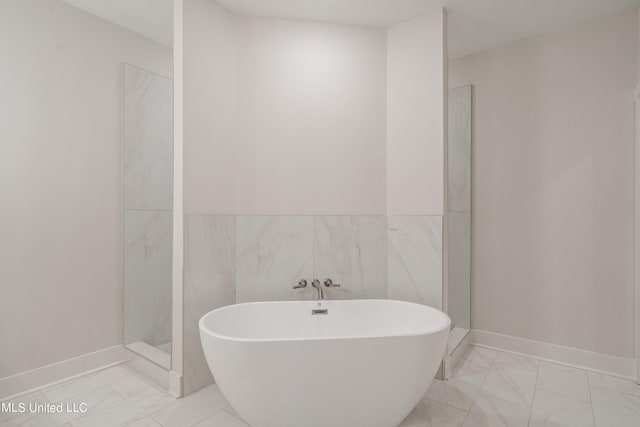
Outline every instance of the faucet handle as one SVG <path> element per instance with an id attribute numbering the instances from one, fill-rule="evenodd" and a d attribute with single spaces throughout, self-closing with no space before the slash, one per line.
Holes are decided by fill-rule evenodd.
<path id="1" fill-rule="evenodd" d="M 293 286 L 293 289 L 305 288 L 307 285 L 307 281 L 305 279 L 301 279 L 298 283 L 297 285 Z"/>
<path id="2" fill-rule="evenodd" d="M 341 287 L 341 285 L 333 282 L 332 279 L 329 278 L 324 281 L 325 288 L 326 287 Z"/>

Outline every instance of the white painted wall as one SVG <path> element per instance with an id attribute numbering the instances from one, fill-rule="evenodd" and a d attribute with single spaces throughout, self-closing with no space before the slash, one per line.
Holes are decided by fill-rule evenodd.
<path id="1" fill-rule="evenodd" d="M 635 12 L 566 31 L 516 43 L 454 61 L 450 64 L 449 86 L 454 87 L 466 84 L 474 84 L 474 129 L 472 179 L 472 328 L 623 357 L 634 357 L 633 227 L 634 125 L 633 91 L 637 76 L 637 17 Z"/>
<path id="2" fill-rule="evenodd" d="M 184 103 L 184 213 L 234 212 L 236 197 L 235 168 L 237 164 L 238 119 L 237 110 L 237 33 L 234 15 L 212 0 L 190 0 L 184 3 L 183 77 Z"/>
<path id="3" fill-rule="evenodd" d="M 169 47 L 173 46 L 173 27 L 172 23 L 173 13 L 173 0 L 61 0 L 66 3 L 100 17 L 136 33 Z"/>
<path id="4" fill-rule="evenodd" d="M 238 87 L 240 136 L 237 163 L 226 168 L 233 166 L 236 172 L 237 196 L 236 212 L 240 214 L 332 214 L 336 215 L 385 214 L 385 94 L 386 35 L 383 29 L 276 19 L 239 17 L 237 21 L 239 38 Z"/>
<path id="5" fill-rule="evenodd" d="M 236 17 L 214 2 L 197 0 L 189 3 L 190 16 L 185 18 L 185 157 L 185 213 L 246 214 L 250 215 L 301 214 L 385 214 L 385 112 L 386 38 L 384 29 L 264 18 Z"/>
<path id="6" fill-rule="evenodd" d="M 0 104 L 0 195 L 0 278 L 3 296 L 0 300 L 0 378 L 122 343 L 122 159 L 121 136 L 122 94 L 122 63 L 127 62 L 166 75 L 171 75 L 171 50 L 55 0 L 3 0 L 0 4 L 0 89 L 3 98 Z"/>
<path id="7" fill-rule="evenodd" d="M 279 19 L 242 17 L 233 14 L 212 0 L 193 0 L 187 5 L 191 11 L 185 20 L 185 165 L 185 214 L 299 215 L 380 215 L 443 215 L 444 63 L 444 12 L 439 10 L 385 29 Z"/>
<path id="8" fill-rule="evenodd" d="M 390 27 L 387 31 L 387 140 L 386 151 L 387 173 L 387 213 L 394 215 L 443 215 L 444 191 L 444 93 L 445 72 L 444 11 L 439 10 Z"/>

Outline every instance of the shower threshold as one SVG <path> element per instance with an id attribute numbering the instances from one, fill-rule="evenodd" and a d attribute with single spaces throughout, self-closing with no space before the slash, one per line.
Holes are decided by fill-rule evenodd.
<path id="1" fill-rule="evenodd" d="M 171 368 L 171 358 L 170 354 L 171 344 L 170 342 L 161 344 L 157 346 L 153 346 L 147 343 L 140 341 L 126 345 L 127 348 L 154 363 L 168 370 Z"/>

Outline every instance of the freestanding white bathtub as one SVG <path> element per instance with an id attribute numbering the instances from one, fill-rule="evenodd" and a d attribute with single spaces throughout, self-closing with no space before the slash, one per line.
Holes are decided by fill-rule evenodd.
<path id="1" fill-rule="evenodd" d="M 210 312 L 202 317 L 199 323 L 201 340 L 208 364 L 220 389 L 230 403 L 252 427 L 393 427 L 398 425 L 415 406 L 427 390 L 438 368 L 446 347 L 450 323 L 449 317 L 440 311 L 423 305 L 390 300 L 361 300 L 326 301 L 264 302 L 231 305 Z"/>

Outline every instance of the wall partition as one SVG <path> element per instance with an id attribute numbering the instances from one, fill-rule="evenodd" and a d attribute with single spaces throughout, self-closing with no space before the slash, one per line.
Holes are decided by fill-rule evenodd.
<path id="1" fill-rule="evenodd" d="M 441 9 L 387 28 L 235 15 L 214 1 L 195 0 L 184 3 L 184 390 L 186 395 L 213 381 L 202 353 L 197 323 L 203 314 L 220 306 L 247 301 L 314 299 L 313 288 L 292 289 L 299 280 L 332 279 L 343 286 L 327 290 L 327 298 L 392 298 L 418 302 L 442 308 L 442 236 L 444 180 L 444 17 Z"/>

